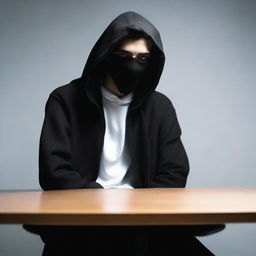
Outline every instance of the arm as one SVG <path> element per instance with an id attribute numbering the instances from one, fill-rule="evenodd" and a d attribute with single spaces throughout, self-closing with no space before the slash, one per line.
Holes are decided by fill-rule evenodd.
<path id="1" fill-rule="evenodd" d="M 151 187 L 185 187 L 187 178 L 189 171 L 189 161 L 180 137 L 181 135 L 181 130 L 178 121 L 177 117 L 176 112 L 170 101 L 168 99 L 168 103 L 164 106 L 161 113 L 166 113 L 161 120 L 158 137 L 158 157 L 157 172 L 151 183 Z"/>
<path id="2" fill-rule="evenodd" d="M 100 184 L 94 181 L 87 181 L 80 175 L 78 171 L 74 170 L 72 164 L 72 157 L 70 135 L 70 127 L 68 117 L 61 101 L 57 96 L 50 94 L 45 107 L 45 116 L 40 138 L 39 155 L 39 179 L 40 185 L 44 190 L 61 189 L 93 188 L 103 188 Z"/>
<path id="3" fill-rule="evenodd" d="M 189 163 L 188 158 L 183 145 L 180 138 L 181 134 L 181 130 L 178 122 L 177 117 L 175 110 L 169 100 L 169 104 L 163 108 L 161 113 L 167 113 L 162 120 L 161 125 L 159 132 L 158 163 L 158 168 L 156 176 L 153 179 L 151 183 L 151 187 L 185 187 L 188 173 L 189 173 Z M 217 225 L 195 225 L 169 226 L 173 232 L 179 232 L 182 234 L 188 234 L 196 236 L 203 236 L 213 234 L 223 230 L 225 228 L 225 224 L 219 224 Z"/>

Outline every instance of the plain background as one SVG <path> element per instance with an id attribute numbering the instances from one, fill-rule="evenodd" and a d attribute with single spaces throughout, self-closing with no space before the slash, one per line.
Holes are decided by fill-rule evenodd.
<path id="1" fill-rule="evenodd" d="M 157 27 L 161 35 L 166 56 L 166 61 L 163 73 L 157 89 L 167 95 L 172 101 L 176 109 L 182 130 L 182 140 L 190 160 L 191 169 L 187 187 L 209 187 L 256 186 L 256 176 L 255 134 L 256 128 L 255 110 L 256 104 L 255 70 L 256 64 L 256 0 L 178 0 L 158 1 L 140 0 L 118 1 L 63 1 L 8 0 L 0 2 L 0 58 L 1 62 L 0 77 L 0 116 L 1 120 L 0 133 L 0 189 L 39 189 L 38 176 L 38 158 L 39 138 L 44 116 L 44 107 L 49 94 L 52 90 L 80 76 L 90 51 L 102 32 L 117 15 L 130 10 L 140 13 Z M 199 238 L 215 255 L 256 255 L 256 224 L 229 224 L 224 231 L 217 234 Z M 6 256 L 17 255 L 41 255 L 43 245 L 40 238 L 23 230 L 20 225 L 0 225 L 0 255 Z"/>

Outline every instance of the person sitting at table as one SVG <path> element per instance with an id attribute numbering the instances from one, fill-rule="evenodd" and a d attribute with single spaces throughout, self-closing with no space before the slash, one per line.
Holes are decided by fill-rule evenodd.
<path id="1" fill-rule="evenodd" d="M 165 62 L 165 56 L 159 31 L 154 25 L 141 15 L 132 11 L 128 11 L 117 16 L 105 30 L 95 44 L 90 53 L 81 76 L 64 85 L 58 87 L 51 92 L 46 103 L 44 120 L 40 138 L 39 159 L 39 181 L 43 190 L 75 189 L 142 188 L 180 188 L 185 187 L 189 170 L 189 161 L 181 139 L 181 130 L 177 117 L 176 111 L 170 99 L 163 94 L 155 90 L 159 82 Z M 45 244 L 43 255 L 100 255 L 104 253 L 114 255 L 147 255 L 168 255 L 178 249 L 177 255 L 214 255 L 198 241 L 193 233 L 170 226 L 149 226 L 145 227 L 133 226 L 93 226 L 66 227 L 62 226 L 44 226 L 37 229 Z M 32 227 L 24 227 L 31 231 Z"/>

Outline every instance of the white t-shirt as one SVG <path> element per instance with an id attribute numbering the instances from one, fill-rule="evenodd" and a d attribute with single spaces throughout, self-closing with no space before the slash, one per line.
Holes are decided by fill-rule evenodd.
<path id="1" fill-rule="evenodd" d="M 130 103 L 133 98 L 133 93 L 128 94 L 121 98 L 115 95 L 104 87 L 101 85 L 102 98 L 105 121 L 106 126 L 104 138 L 104 142 L 101 157 L 99 174 L 96 182 L 100 183 L 104 188 L 133 188 L 130 184 L 124 183 L 123 184 L 122 180 L 126 173 L 130 164 L 131 160 L 127 150 L 127 147 L 125 142 L 126 120 L 127 111 Z"/>

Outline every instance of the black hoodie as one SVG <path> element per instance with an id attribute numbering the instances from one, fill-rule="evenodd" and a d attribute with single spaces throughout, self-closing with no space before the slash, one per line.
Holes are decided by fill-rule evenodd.
<path id="1" fill-rule="evenodd" d="M 135 31 L 139 31 L 149 36 L 153 43 L 151 58 L 150 71 L 135 93 L 135 96 L 128 109 L 126 123 L 126 138 L 132 162 L 124 179 L 132 178 L 128 182 L 135 188 L 166 187 L 184 187 L 189 170 L 189 162 L 184 148 L 180 138 L 181 132 L 174 107 L 168 98 L 155 90 L 163 70 L 165 57 L 159 31 L 151 23 L 138 13 L 130 11 L 122 14 L 115 18 L 102 34 L 92 49 L 88 58 L 81 77 L 57 88 L 50 93 L 45 109 L 45 116 L 40 139 L 39 162 L 40 185 L 45 190 L 55 189 L 104 188 L 96 180 L 98 176 L 100 160 L 104 137 L 105 124 L 100 85 L 102 79 L 104 62 L 120 41 Z"/>

